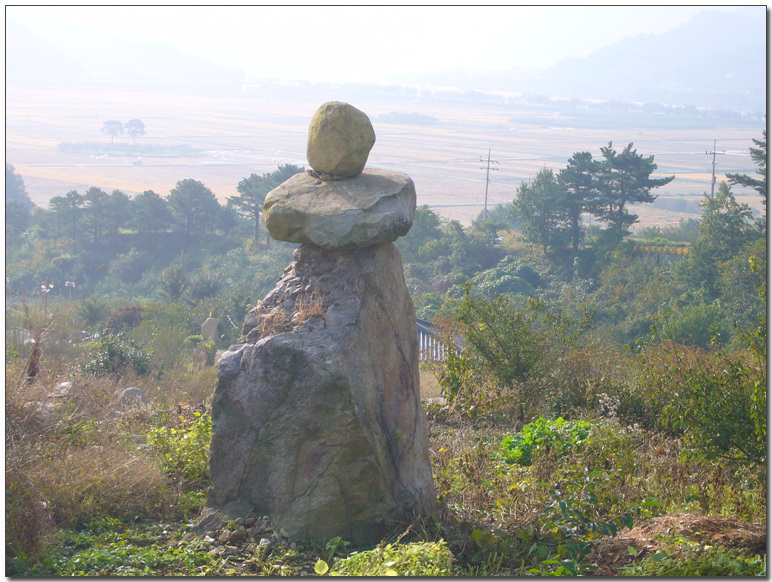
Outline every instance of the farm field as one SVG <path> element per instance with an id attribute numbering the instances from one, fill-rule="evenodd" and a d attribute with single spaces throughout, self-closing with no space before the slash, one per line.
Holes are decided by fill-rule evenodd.
<path id="1" fill-rule="evenodd" d="M 119 189 L 132 196 L 150 188 L 165 197 L 179 179 L 192 178 L 204 182 L 221 201 L 236 194 L 237 183 L 252 173 L 270 172 L 283 163 L 306 165 L 305 146 L 308 124 L 316 108 L 325 101 L 346 100 L 367 113 L 373 122 L 377 139 L 367 165 L 408 173 L 416 184 L 419 204 L 428 204 L 441 215 L 468 224 L 483 208 L 485 189 L 485 162 L 490 148 L 493 165 L 488 193 L 489 206 L 512 200 L 520 183 L 533 177 L 544 165 L 559 171 L 574 152 L 587 150 L 596 155 L 610 140 L 619 150 L 632 141 L 640 154 L 655 156 L 659 176 L 676 175 L 676 180 L 656 193 L 661 197 L 697 200 L 710 189 L 712 159 L 706 153 L 717 139 L 716 149 L 727 153 L 717 156 L 717 182 L 728 172 L 753 173 L 755 169 L 748 153 L 753 138 L 759 138 L 762 128 L 747 122 L 712 121 L 679 119 L 677 128 L 667 128 L 668 120 L 654 116 L 605 119 L 596 112 L 592 116 L 502 104 L 395 100 L 393 96 L 379 98 L 330 94 L 321 89 L 315 92 L 299 91 L 289 99 L 257 92 L 236 99 L 138 93 L 6 91 L 6 160 L 24 180 L 29 195 L 36 204 L 46 206 L 51 197 L 95 186 L 108 190 Z M 187 145 L 201 154 L 193 157 L 142 157 L 100 156 L 59 152 L 58 143 L 108 143 L 109 137 L 101 132 L 102 123 L 113 118 L 124 122 L 135 117 L 144 121 L 147 135 L 137 136 L 137 145 Z M 695 215 L 656 208 L 641 208 L 639 226 L 664 226 Z M 391 112 L 423 114 L 438 120 L 427 125 L 401 125 L 378 120 Z M 737 189 L 737 200 L 760 210 L 759 196 Z M 117 135 L 115 144 L 130 145 L 131 136 Z"/>

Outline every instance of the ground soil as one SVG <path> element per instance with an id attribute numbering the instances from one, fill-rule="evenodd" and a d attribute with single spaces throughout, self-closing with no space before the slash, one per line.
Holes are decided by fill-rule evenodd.
<path id="1" fill-rule="evenodd" d="M 719 545 L 729 548 L 736 548 L 752 555 L 766 553 L 767 538 L 765 525 L 748 523 L 732 518 L 678 513 L 657 517 L 643 522 L 631 529 L 622 531 L 617 537 L 603 542 L 594 552 L 592 561 L 597 562 L 598 568 L 590 574 L 594 576 L 614 576 L 619 568 L 635 560 L 640 560 L 648 554 L 655 554 L 662 545 L 661 537 L 673 534 L 714 546 Z M 634 559 L 628 549 L 628 545 L 637 549 L 638 554 Z"/>

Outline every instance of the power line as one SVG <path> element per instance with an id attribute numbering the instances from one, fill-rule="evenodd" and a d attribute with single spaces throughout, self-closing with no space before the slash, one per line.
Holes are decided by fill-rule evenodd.
<path id="1" fill-rule="evenodd" d="M 715 173 L 715 169 L 717 164 L 716 159 L 716 155 L 717 153 L 721 154 L 725 154 L 725 151 L 717 152 L 716 149 L 716 140 L 714 140 L 714 144 L 713 151 L 705 151 L 706 155 L 713 155 L 712 162 L 712 172 L 711 189 L 711 193 L 710 198 L 713 199 L 714 193 L 714 189 L 716 180 Z"/>
<path id="2" fill-rule="evenodd" d="M 486 183 L 484 204 L 483 221 L 487 220 L 487 201 L 488 195 L 489 177 L 491 169 L 495 171 L 499 171 L 499 168 L 491 168 L 491 163 L 498 164 L 500 163 L 495 160 L 491 160 L 490 155 L 491 150 L 489 149 L 488 153 L 486 171 L 486 178 L 485 185 Z M 480 156 L 480 161 L 482 164 L 485 160 Z"/>

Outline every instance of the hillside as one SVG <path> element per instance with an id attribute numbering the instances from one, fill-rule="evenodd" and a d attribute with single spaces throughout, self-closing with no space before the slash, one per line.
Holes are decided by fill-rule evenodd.
<path id="1" fill-rule="evenodd" d="M 555 96 L 657 103 L 743 110 L 764 110 L 766 106 L 766 40 L 763 28 L 758 26 L 758 20 L 747 13 L 726 13 L 705 10 L 686 23 L 660 35 L 643 35 L 627 39 L 584 58 L 567 59 L 546 70 L 543 76 L 530 86 L 531 91 Z M 731 38 L 734 42 L 730 45 L 721 39 Z"/>

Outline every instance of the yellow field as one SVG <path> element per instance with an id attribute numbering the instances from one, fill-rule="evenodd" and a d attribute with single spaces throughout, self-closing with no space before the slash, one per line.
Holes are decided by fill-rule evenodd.
<path id="1" fill-rule="evenodd" d="M 274 100 L 258 96 L 226 99 L 134 93 L 60 93 L 8 90 L 6 96 L 6 159 L 23 178 L 34 203 L 45 206 L 50 198 L 74 189 L 83 192 L 93 185 L 107 190 L 120 189 L 131 195 L 150 189 L 165 196 L 178 180 L 192 178 L 204 182 L 222 201 L 236 193 L 237 182 L 253 173 L 271 172 L 280 163 L 307 165 L 305 155 L 306 135 L 311 116 L 322 101 L 347 98 L 330 96 L 324 98 L 300 92 L 290 100 Z M 734 152 L 717 158 L 719 182 L 725 172 L 753 173 L 755 169 L 747 152 L 754 138 L 760 137 L 761 128 L 682 129 L 590 129 L 553 126 L 558 113 L 527 111 L 528 123 L 519 120 L 523 112 L 504 105 L 488 105 L 471 108 L 465 104 L 397 103 L 392 99 L 368 103 L 348 101 L 368 114 L 373 122 L 377 139 L 367 165 L 408 173 L 416 184 L 419 204 L 429 204 L 445 217 L 458 219 L 467 225 L 483 208 L 486 170 L 480 160 L 491 149 L 491 158 L 497 161 L 488 190 L 488 205 L 511 201 L 520 183 L 532 178 L 545 166 L 560 170 L 574 152 L 587 150 L 599 156 L 601 147 L 612 141 L 619 150 L 632 141 L 640 154 L 655 156 L 659 175 L 676 175 L 676 180 L 656 193 L 664 197 L 698 197 L 710 190 L 711 157 L 705 154 L 718 139 L 717 149 Z M 137 144 L 187 144 L 204 152 L 201 158 L 143 158 L 140 165 L 135 158 L 105 157 L 59 153 L 56 145 L 62 142 L 108 142 L 109 137 L 100 132 L 104 120 L 115 119 L 122 121 L 138 117 L 145 123 L 147 135 L 137 137 Z M 378 122 L 378 116 L 397 111 L 431 115 L 439 121 L 433 126 L 405 126 Z M 640 225 L 671 224 L 688 215 L 642 208 Z M 738 199 L 760 209 L 760 197 L 738 191 Z M 122 134 L 115 142 L 130 143 L 131 137 Z"/>

